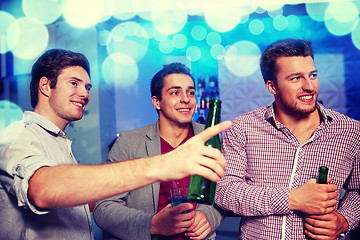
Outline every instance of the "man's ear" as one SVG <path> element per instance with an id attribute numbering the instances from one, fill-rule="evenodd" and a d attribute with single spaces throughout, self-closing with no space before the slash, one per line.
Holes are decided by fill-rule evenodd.
<path id="1" fill-rule="evenodd" d="M 48 97 L 49 96 L 51 91 L 50 84 L 50 80 L 47 78 L 43 76 L 39 81 L 39 91 L 44 95 Z"/>
<path id="2" fill-rule="evenodd" d="M 152 96 L 151 101 L 152 99 L 153 106 L 154 104 L 155 109 L 160 110 L 160 103 L 158 102 L 160 102 L 156 96 Z"/>
<path id="3" fill-rule="evenodd" d="M 275 95 L 277 94 L 277 89 L 276 85 L 273 81 L 269 80 L 266 82 L 266 86 L 269 92 Z"/>

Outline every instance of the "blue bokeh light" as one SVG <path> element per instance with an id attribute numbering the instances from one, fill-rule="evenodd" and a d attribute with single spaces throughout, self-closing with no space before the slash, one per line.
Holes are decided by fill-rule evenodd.
<path id="1" fill-rule="evenodd" d="M 16 104 L 7 100 L 0 100 L 0 130 L 1 130 L 13 122 L 21 120 L 23 116 L 23 110 Z"/>
<path id="2" fill-rule="evenodd" d="M 240 76 L 247 76 L 253 74 L 259 67 L 259 61 L 261 53 L 260 49 L 255 43 L 248 41 L 240 41 L 228 47 L 224 58 L 226 67 L 235 75 Z"/>
<path id="3" fill-rule="evenodd" d="M 111 31 L 111 40 L 107 46 L 107 48 L 109 55 L 116 53 L 122 53 L 131 56 L 136 62 L 142 59 L 148 51 L 149 39 L 146 37 L 147 33 L 140 24 L 130 21 L 132 22 L 125 22 L 121 23 L 114 27 Z"/>
<path id="4" fill-rule="evenodd" d="M 209 46 L 213 46 L 219 44 L 221 44 L 222 40 L 222 39 L 221 35 L 217 32 L 211 32 L 207 35 L 206 40 L 206 41 Z"/>
<path id="5" fill-rule="evenodd" d="M 178 33 L 179 34 L 175 34 L 172 39 L 173 46 L 178 49 L 182 49 L 185 48 L 188 42 L 188 40 L 186 36 L 184 34 Z"/>
<path id="6" fill-rule="evenodd" d="M 278 30 L 278 31 L 282 31 L 286 29 L 288 26 L 287 18 L 284 16 L 278 16 L 273 19 L 273 24 L 274 28 Z"/>
<path id="7" fill-rule="evenodd" d="M 159 43 L 159 49 L 162 53 L 167 54 L 172 52 L 174 48 L 174 46 L 172 40 L 171 40 L 167 38 L 162 40 Z"/>
<path id="8" fill-rule="evenodd" d="M 301 24 L 301 22 L 299 18 L 300 17 L 298 17 L 294 15 L 289 15 L 288 17 L 287 15 L 288 28 L 289 30 L 294 31 L 300 28 Z"/>
<path id="9" fill-rule="evenodd" d="M 251 33 L 255 35 L 259 35 L 259 34 L 263 33 L 264 29 L 264 24 L 261 20 L 257 19 L 252 20 L 249 24 L 249 30 Z"/>
<path id="10" fill-rule="evenodd" d="M 114 53 L 116 54 L 109 55 L 104 61 L 102 65 L 102 75 L 105 82 L 111 84 L 115 84 L 119 88 L 126 88 L 130 87 L 135 84 L 138 78 L 138 71 L 139 73 L 138 67 L 135 61 L 132 57 L 122 53 Z"/>
<path id="11" fill-rule="evenodd" d="M 25 14 L 28 18 L 40 21 L 43 25 L 49 24 L 54 22 L 60 17 L 62 12 L 61 7 L 57 1 L 49 0 L 22 0 L 22 7 Z"/>
<path id="12" fill-rule="evenodd" d="M 211 55 L 214 59 L 219 60 L 223 58 L 224 58 L 225 54 L 225 49 L 222 45 L 218 44 L 217 44 L 213 46 L 212 46 L 210 51 Z"/>
<path id="13" fill-rule="evenodd" d="M 37 21 L 36 22 L 30 19 L 24 17 L 16 20 L 9 26 L 6 42 L 10 49 L 12 49 L 13 54 L 18 57 L 24 59 L 32 59 L 40 55 L 46 48 L 48 44 L 49 38 L 49 34 L 47 29 L 44 25 Z"/>
<path id="14" fill-rule="evenodd" d="M 308 14 L 313 20 L 321 22 L 324 21 L 324 16 L 329 4 L 325 2 L 314 3 L 308 2 L 305 5 L 306 10 Z"/>
<path id="15" fill-rule="evenodd" d="M 6 53 L 7 51 L 11 50 L 11 47 L 15 47 L 13 45 L 9 46 L 8 45 L 6 39 L 7 39 L 8 31 L 8 30 L 11 25 L 15 20 L 15 17 L 8 13 L 3 11 L 0 11 L 0 54 Z"/>
<path id="16" fill-rule="evenodd" d="M 201 57 L 202 54 L 200 48 L 196 46 L 191 46 L 187 49 L 186 53 L 186 57 L 191 61 L 198 61 Z"/>
<path id="17" fill-rule="evenodd" d="M 207 35 L 207 31 L 206 31 L 205 27 L 204 27 L 200 25 L 198 25 L 194 26 L 191 30 L 191 34 L 192 38 L 198 41 L 201 41 L 205 39 Z"/>

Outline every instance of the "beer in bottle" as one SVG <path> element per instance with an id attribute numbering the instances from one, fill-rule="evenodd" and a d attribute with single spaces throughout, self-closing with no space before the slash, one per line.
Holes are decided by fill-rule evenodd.
<path id="1" fill-rule="evenodd" d="M 216 182 L 213 182 L 203 177 L 196 175 L 191 176 L 188 192 L 188 200 L 192 202 L 196 202 L 200 203 L 211 204 L 214 202 L 214 198 L 216 187 Z M 206 120 L 205 129 L 209 127 L 213 126 L 219 123 L 220 115 L 221 101 L 217 99 L 212 99 L 210 103 L 210 107 L 208 115 Z M 219 135 L 216 135 L 204 143 L 206 146 L 216 148 L 222 151 L 222 149 Z"/>
<path id="2" fill-rule="evenodd" d="M 319 174 L 317 179 L 317 183 L 320 184 L 327 184 L 327 180 L 328 168 L 325 166 L 320 166 L 319 169 Z"/>

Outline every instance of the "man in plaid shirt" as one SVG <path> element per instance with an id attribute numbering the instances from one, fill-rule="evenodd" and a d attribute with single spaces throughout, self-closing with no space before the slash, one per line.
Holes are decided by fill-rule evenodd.
<path id="1" fill-rule="evenodd" d="M 260 65 L 267 89 L 274 95 L 275 101 L 271 106 L 260 108 L 235 118 L 232 127 L 226 131 L 223 142 L 223 150 L 227 163 L 224 177 L 218 182 L 215 201 L 221 208 L 232 211 L 241 216 L 239 239 L 337 239 L 343 239 L 345 234 L 358 226 L 360 217 L 360 122 L 326 108 L 317 102 L 319 82 L 314 64 L 314 54 L 309 40 L 285 39 L 276 42 L 267 47 L 261 56 Z M 320 166 L 327 166 L 329 170 L 328 184 L 316 184 L 316 178 Z M 344 196 L 340 199 L 341 189 L 345 190 Z"/>

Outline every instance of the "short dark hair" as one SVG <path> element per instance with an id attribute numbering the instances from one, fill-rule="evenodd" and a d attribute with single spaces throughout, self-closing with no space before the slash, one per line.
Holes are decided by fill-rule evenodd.
<path id="1" fill-rule="evenodd" d="M 88 60 L 85 55 L 67 50 L 61 49 L 52 49 L 47 51 L 42 55 L 38 59 L 34 64 L 32 68 L 31 77 L 30 88 L 31 104 L 34 109 L 38 102 L 38 98 L 39 82 L 42 77 L 46 77 L 50 82 L 50 87 L 53 88 L 56 86 L 58 76 L 60 75 L 63 69 L 74 66 L 79 66 L 83 68 L 87 72 L 90 78 L 90 65 Z"/>
<path id="2" fill-rule="evenodd" d="M 265 83 L 270 80 L 276 83 L 276 76 L 279 70 L 277 64 L 277 59 L 281 57 L 287 57 L 300 56 L 304 57 L 311 56 L 314 60 L 314 54 L 313 50 L 311 46 L 311 41 L 299 39 L 291 38 L 281 40 L 277 41 L 269 45 L 264 51 L 261 56 L 260 61 L 260 67 Z"/>
<path id="3" fill-rule="evenodd" d="M 151 90 L 151 94 L 152 96 L 156 96 L 159 101 L 161 101 L 161 92 L 164 85 L 163 81 L 165 77 L 171 74 L 183 74 L 187 75 L 191 78 L 195 86 L 195 81 L 193 77 L 189 68 L 185 65 L 181 63 L 177 62 L 173 63 L 172 63 L 165 65 L 163 65 L 163 67 L 160 71 L 155 74 L 151 81 L 151 85 L 150 86 Z"/>

